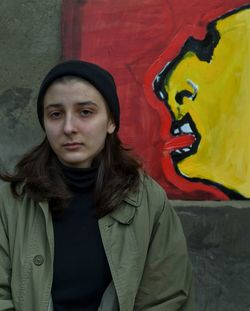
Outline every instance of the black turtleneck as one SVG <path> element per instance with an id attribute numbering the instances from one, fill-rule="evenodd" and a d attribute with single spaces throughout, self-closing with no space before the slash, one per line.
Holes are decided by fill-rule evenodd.
<path id="1" fill-rule="evenodd" d="M 94 211 L 93 195 L 97 173 L 97 168 L 78 169 L 66 167 L 62 165 L 63 172 L 67 183 L 74 195 L 68 207 L 60 218 L 53 217 L 54 235 L 55 242 L 54 255 L 54 269 L 52 291 L 52 295 L 54 307 L 54 311 L 96 311 L 100 303 L 103 293 L 111 280 L 111 276 L 109 267 L 102 243 L 98 225 L 98 221 Z"/>

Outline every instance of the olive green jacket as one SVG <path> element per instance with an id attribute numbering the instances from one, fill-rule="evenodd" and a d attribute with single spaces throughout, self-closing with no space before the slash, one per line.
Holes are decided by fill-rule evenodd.
<path id="1" fill-rule="evenodd" d="M 112 275 L 112 281 L 104 293 L 98 311 L 130 311 L 134 310 L 161 311 L 193 311 L 192 273 L 187 253 L 186 244 L 181 225 L 178 217 L 170 206 L 163 189 L 150 178 L 146 176 L 140 186 L 139 192 L 130 194 L 122 203 L 118 209 L 98 221 L 104 247 Z M 0 311 L 53 311 L 51 292 L 53 273 L 53 264 L 54 242 L 52 218 L 47 203 L 35 203 L 25 195 L 21 200 L 13 198 L 9 185 L 5 184 L 1 187 L 0 194 Z"/>

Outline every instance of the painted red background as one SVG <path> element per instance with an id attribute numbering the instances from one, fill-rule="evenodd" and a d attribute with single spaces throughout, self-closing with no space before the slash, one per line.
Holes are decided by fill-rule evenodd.
<path id="1" fill-rule="evenodd" d="M 106 68 L 114 75 L 118 88 L 121 106 L 121 126 L 120 135 L 124 143 L 133 147 L 136 153 L 143 161 L 145 168 L 166 190 L 170 198 L 203 200 L 210 199 L 229 199 L 220 190 L 214 187 L 188 181 L 176 173 L 169 156 L 168 168 L 169 173 L 167 179 L 163 174 L 161 162 L 163 146 L 167 138 L 161 129 L 162 118 L 153 107 L 157 100 L 152 92 L 150 79 L 154 74 L 154 68 L 161 68 L 161 61 L 165 63 L 176 57 L 187 37 L 192 36 L 202 40 L 206 32 L 206 27 L 209 22 L 224 14 L 228 11 L 250 3 L 245 0 L 212 0 L 208 1 L 192 0 L 98 0 L 64 0 L 62 12 L 62 27 L 63 59 L 79 58 L 97 63 Z M 171 122 L 169 114 L 164 109 L 165 131 L 169 129 Z M 150 69 L 153 63 L 154 67 Z"/>

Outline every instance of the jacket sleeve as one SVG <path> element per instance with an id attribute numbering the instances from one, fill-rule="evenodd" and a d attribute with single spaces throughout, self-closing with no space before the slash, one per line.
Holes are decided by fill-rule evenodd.
<path id="1" fill-rule="evenodd" d="M 11 271 L 11 266 L 9 253 L 9 249 L 7 232 L 4 219 L 5 219 L 3 211 L 3 203 L 0 197 L 0 311 L 14 311 L 14 306 L 12 301 L 10 285 Z"/>
<path id="2" fill-rule="evenodd" d="M 161 213 L 154 225 L 143 274 L 135 303 L 135 310 L 152 311 L 193 311 L 194 307 L 193 278 L 192 271 L 188 256 L 185 238 L 179 218 L 171 206 L 164 194 L 163 204 L 163 208 Z"/>

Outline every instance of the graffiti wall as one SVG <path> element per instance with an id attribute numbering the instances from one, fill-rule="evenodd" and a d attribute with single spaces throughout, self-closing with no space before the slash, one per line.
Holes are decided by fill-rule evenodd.
<path id="1" fill-rule="evenodd" d="M 183 0 L 119 0 L 74 1 L 64 0 L 62 24 L 63 59 L 78 58 L 98 63 L 112 72 L 116 79 L 121 105 L 121 128 L 120 135 L 125 144 L 132 146 L 136 153 L 143 161 L 145 169 L 165 188 L 170 198 L 189 200 L 220 200 L 250 198 L 250 141 L 248 137 L 248 124 L 250 117 L 249 93 L 250 87 L 250 1 L 236 0 L 212 0 L 207 3 L 196 0 L 187 1 Z"/>

